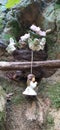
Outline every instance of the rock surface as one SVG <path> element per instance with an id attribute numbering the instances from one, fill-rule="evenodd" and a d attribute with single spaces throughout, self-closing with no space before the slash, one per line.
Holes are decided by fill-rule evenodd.
<path id="1" fill-rule="evenodd" d="M 47 78 L 43 78 L 40 83 L 40 86 L 43 90 L 43 94 L 44 92 L 43 96 L 45 100 L 45 97 L 49 95 L 50 99 L 52 104 L 55 104 L 53 106 L 49 108 L 49 113 L 53 118 L 54 124 L 53 127 L 51 123 L 51 128 L 49 128 L 49 125 L 47 129 L 48 130 L 48 129 L 51 130 L 60 130 L 60 103 L 59 105 L 60 101 L 59 98 L 60 100 L 60 88 L 59 90 L 60 86 L 60 69 L 58 69 L 51 77 Z M 40 88 L 40 92 L 41 94 L 41 90 Z M 55 108 L 58 107 L 58 109 Z M 45 92 L 44 90 L 45 87 Z M 50 92 L 50 96 L 49 94 Z"/>
<path id="2" fill-rule="evenodd" d="M 4 124 L 6 120 L 6 95 L 1 86 L 0 87 L 0 128 L 1 130 L 5 130 L 5 128 Z"/>

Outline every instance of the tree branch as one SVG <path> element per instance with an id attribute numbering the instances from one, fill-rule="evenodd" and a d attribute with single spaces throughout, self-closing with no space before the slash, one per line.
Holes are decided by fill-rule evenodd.
<path id="1" fill-rule="evenodd" d="M 9 70 L 7 71 L 16 70 L 21 70 L 24 69 L 22 70 L 26 69 L 31 68 L 31 62 L 10 62 L 0 61 L 0 70 L 6 71 Z M 50 68 L 55 69 L 56 68 L 60 68 L 60 60 L 48 60 L 44 61 L 34 61 L 32 66 L 34 67 L 32 68 L 41 67 L 46 68 Z"/>

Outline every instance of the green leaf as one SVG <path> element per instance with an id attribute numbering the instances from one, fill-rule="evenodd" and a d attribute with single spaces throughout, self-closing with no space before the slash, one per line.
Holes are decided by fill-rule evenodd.
<path id="1" fill-rule="evenodd" d="M 8 2 L 6 4 L 6 8 L 11 8 L 20 2 L 20 0 L 8 0 Z"/>

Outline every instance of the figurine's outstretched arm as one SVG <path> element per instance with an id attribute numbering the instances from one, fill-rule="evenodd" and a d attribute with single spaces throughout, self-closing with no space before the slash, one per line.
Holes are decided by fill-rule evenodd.
<path id="1" fill-rule="evenodd" d="M 37 85 L 37 82 L 33 82 L 31 80 L 30 84 L 30 87 L 34 89 Z"/>

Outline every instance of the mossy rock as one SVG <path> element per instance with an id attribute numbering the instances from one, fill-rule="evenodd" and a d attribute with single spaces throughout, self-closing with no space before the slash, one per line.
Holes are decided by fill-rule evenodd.
<path id="1" fill-rule="evenodd" d="M 51 106 L 58 109 L 59 107 L 60 109 L 60 70 L 56 71 L 51 77 L 47 78 L 43 78 L 40 83 L 39 91 L 40 93 L 44 98 L 44 100 L 47 96 L 51 101 Z"/>
<path id="2" fill-rule="evenodd" d="M 0 128 L 1 130 L 5 130 L 4 123 L 6 120 L 6 95 L 2 87 L 0 85 Z"/>

